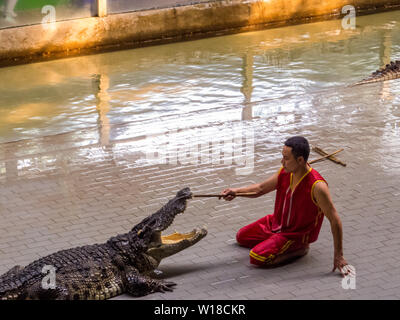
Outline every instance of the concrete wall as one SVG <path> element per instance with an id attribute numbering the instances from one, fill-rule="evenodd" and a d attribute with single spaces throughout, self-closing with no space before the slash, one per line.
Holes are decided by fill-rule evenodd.
<path id="1" fill-rule="evenodd" d="M 267 28 L 297 23 L 302 23 L 326 19 L 338 18 L 344 16 L 341 12 L 342 6 L 353 5 L 356 9 L 356 14 L 359 15 L 400 8 L 400 0 L 300 0 L 277 0 L 251 1 L 231 0 L 205 3 L 181 7 L 135 12 L 67 21 L 57 22 L 50 25 L 36 25 L 0 30 L 0 66 L 10 65 L 84 54 L 170 42 Z"/>

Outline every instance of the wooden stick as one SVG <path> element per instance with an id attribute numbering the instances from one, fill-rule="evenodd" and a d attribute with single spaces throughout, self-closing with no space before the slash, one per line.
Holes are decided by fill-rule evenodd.
<path id="1" fill-rule="evenodd" d="M 343 148 L 336 151 L 330 154 L 327 153 L 321 149 L 317 147 L 313 147 L 313 150 L 318 153 L 323 155 L 323 157 L 310 161 L 309 164 L 311 164 L 322 160 L 328 158 L 328 159 L 340 164 L 344 166 L 346 166 L 346 164 L 338 160 L 334 157 L 334 155 L 344 150 Z M 199 197 L 223 197 L 222 195 L 218 194 L 192 194 L 192 198 Z M 258 194 L 255 192 L 251 192 L 247 193 L 237 193 L 236 196 L 252 196 Z"/>
<path id="2" fill-rule="evenodd" d="M 335 157 L 334 156 L 330 156 L 329 158 L 328 156 L 328 159 L 334 162 L 343 166 L 346 166 L 346 164 L 339 160 Z M 312 150 L 324 156 L 327 155 L 329 154 L 320 148 L 318 147 L 313 147 Z"/>
<path id="3" fill-rule="evenodd" d="M 192 197 L 223 197 L 222 195 L 216 194 L 198 194 L 194 195 L 193 193 Z M 258 194 L 255 192 L 249 192 L 251 193 L 237 193 L 236 196 L 250 196 Z"/>
<path id="4" fill-rule="evenodd" d="M 340 149 L 332 153 L 319 158 L 311 161 L 308 163 L 310 164 L 320 161 L 321 161 L 334 155 L 344 150 L 343 148 L 341 149 Z"/>

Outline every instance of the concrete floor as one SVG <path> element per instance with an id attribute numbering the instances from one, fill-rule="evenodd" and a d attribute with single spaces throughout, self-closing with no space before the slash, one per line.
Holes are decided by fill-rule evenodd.
<path id="1" fill-rule="evenodd" d="M 151 138 L 153 143 L 162 143 L 162 136 L 112 140 L 105 146 L 99 143 L 99 130 L 95 128 L 47 137 L 0 144 L 0 274 L 17 264 L 25 265 L 40 257 L 62 249 L 104 241 L 116 234 L 126 232 L 143 218 L 157 210 L 180 189 L 187 186 L 194 192 L 219 192 L 227 186 L 237 187 L 263 180 L 279 168 L 282 143 L 289 136 L 301 134 L 307 137 L 311 144 L 332 152 L 341 148 L 346 149 L 337 156 L 348 165 L 344 168 L 327 160 L 313 165 L 329 183 L 333 199 L 344 225 L 344 255 L 347 261 L 356 268 L 356 289 L 342 289 L 342 278 L 338 272 L 332 273 L 333 259 L 333 244 L 329 223 L 325 218 L 318 242 L 312 244 L 308 255 L 288 265 L 273 269 L 261 269 L 249 265 L 248 249 L 235 245 L 235 233 L 240 227 L 272 212 L 275 194 L 271 194 L 255 199 L 236 199 L 230 202 L 207 199 L 191 200 L 185 213 L 177 217 L 169 231 L 187 231 L 197 226 L 208 226 L 209 235 L 193 247 L 166 259 L 160 265 L 161 277 L 178 283 L 173 293 L 152 294 L 139 299 L 400 299 L 400 222 L 398 218 L 400 211 L 399 108 L 395 105 L 364 105 L 350 110 L 331 103 L 322 103 L 317 110 L 306 112 L 299 107 L 290 113 L 283 112 L 265 118 L 257 117 L 250 120 L 216 124 L 194 134 L 191 129 L 183 129 L 177 133 L 181 152 L 186 147 L 199 145 L 192 155 L 198 156 L 212 149 L 212 140 L 229 141 L 235 133 L 245 138 L 249 157 L 254 156 L 254 168 L 245 175 L 238 174 L 239 153 L 233 154 L 226 164 L 207 161 L 189 161 L 181 158 L 177 163 L 151 164 L 145 156 L 143 143 Z M 111 129 L 134 132 L 135 123 L 127 123 Z M 324 97 L 328 100 L 336 95 L 332 92 Z M 121 295 L 116 299 L 132 299 L 127 295 Z M 310 159 L 320 157 L 312 151 Z M 371 93 L 371 86 L 363 89 Z"/>

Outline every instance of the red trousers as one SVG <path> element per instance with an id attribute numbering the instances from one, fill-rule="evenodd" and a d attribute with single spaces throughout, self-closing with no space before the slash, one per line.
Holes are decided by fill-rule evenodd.
<path id="1" fill-rule="evenodd" d="M 237 232 L 236 239 L 239 244 L 246 247 L 251 248 L 250 255 L 250 263 L 257 265 L 266 265 L 273 264 L 276 257 L 280 255 L 298 250 L 309 246 L 301 242 L 288 239 L 279 233 L 273 233 L 271 230 L 271 214 L 264 217 L 242 228 Z"/>

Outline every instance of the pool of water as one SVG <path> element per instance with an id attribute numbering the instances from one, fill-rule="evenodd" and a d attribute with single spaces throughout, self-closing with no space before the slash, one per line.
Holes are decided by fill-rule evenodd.
<path id="1" fill-rule="evenodd" d="M 290 122 L 334 123 L 338 109 L 349 116 L 347 125 L 352 125 L 356 116 L 368 110 L 369 116 L 357 122 L 357 126 L 367 126 L 376 123 L 385 126 L 394 136 L 398 136 L 399 128 L 400 80 L 351 88 L 346 86 L 365 77 L 391 60 L 400 59 L 400 15 L 398 11 L 358 17 L 355 30 L 343 30 L 340 20 L 314 23 L 179 43 L 4 68 L 0 69 L 0 143 L 30 139 L 89 129 L 98 129 L 103 143 L 148 134 L 155 134 L 176 128 L 206 127 L 216 123 L 244 122 L 256 119 L 274 119 L 273 125 Z"/>

